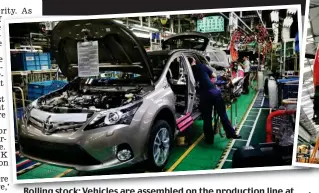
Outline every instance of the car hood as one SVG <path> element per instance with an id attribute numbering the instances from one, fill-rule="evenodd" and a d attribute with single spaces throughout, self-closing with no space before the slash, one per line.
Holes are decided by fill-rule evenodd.
<path id="1" fill-rule="evenodd" d="M 162 49 L 164 50 L 183 49 L 192 49 L 200 51 L 205 51 L 207 47 L 209 40 L 209 36 L 205 34 L 197 32 L 185 32 L 187 33 L 183 33 L 176 35 L 174 35 L 166 39 L 162 42 Z M 193 42 L 197 42 L 196 44 Z"/>
<path id="2" fill-rule="evenodd" d="M 67 78 L 71 80 L 78 76 L 78 59 L 77 42 L 84 42 L 84 38 L 89 41 L 98 41 L 99 63 L 99 68 L 105 70 L 113 70 L 120 69 L 125 71 L 147 74 L 151 81 L 153 81 L 153 72 L 146 52 L 136 36 L 127 28 L 124 25 L 117 23 L 110 19 L 94 19 L 90 20 L 75 20 L 59 22 L 52 31 L 51 42 L 53 54 L 61 71 Z"/>

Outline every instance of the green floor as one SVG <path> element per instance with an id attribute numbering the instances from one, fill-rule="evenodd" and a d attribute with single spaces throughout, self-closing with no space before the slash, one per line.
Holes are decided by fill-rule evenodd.
<path id="1" fill-rule="evenodd" d="M 208 170 L 215 169 L 220 161 L 221 158 L 229 144 L 230 140 L 226 139 L 227 138 L 222 138 L 218 135 L 215 136 L 215 141 L 213 145 L 206 145 L 202 139 L 199 144 L 192 150 L 174 170 L 175 171 L 180 171 L 201 170 Z M 242 120 L 248 108 L 252 102 L 255 96 L 256 92 L 251 90 L 249 95 L 243 95 L 238 99 L 237 104 L 237 115 L 238 123 Z M 198 121 L 194 124 L 194 128 L 202 133 L 202 121 Z M 235 119 L 236 114 L 233 109 L 233 119 Z M 231 111 L 229 108 L 228 112 L 229 118 L 231 114 Z M 235 106 L 233 103 L 233 107 Z"/>
<path id="2" fill-rule="evenodd" d="M 227 160 L 231 159 L 233 148 L 240 147 L 247 144 L 242 141 L 231 141 L 216 135 L 214 145 L 206 145 L 202 140 L 198 141 L 202 134 L 202 121 L 196 121 L 188 131 L 190 136 L 192 136 L 191 143 L 199 142 L 189 151 L 190 146 L 182 147 L 174 147 L 165 170 L 179 171 L 202 170 L 216 169 L 222 165 L 222 168 L 227 168 L 231 167 L 231 162 L 223 161 L 223 158 L 227 155 Z M 103 175 L 125 173 L 138 173 L 143 172 L 143 165 L 118 171 L 107 172 L 107 171 L 95 173 L 80 173 L 74 170 L 70 170 L 67 168 L 52 166 L 47 164 L 43 164 L 39 166 L 18 175 L 18 179 L 54 178 L 58 176 L 69 177 L 83 175 Z M 253 134 L 251 140 L 251 144 L 256 143 L 263 142 L 265 138 L 264 130 L 264 125 L 268 110 L 262 109 Z M 243 95 L 237 100 L 238 108 L 238 123 L 242 120 L 248 108 L 253 101 L 256 93 L 257 92 L 251 91 L 249 95 Z M 241 127 L 240 133 L 245 140 L 250 135 L 250 131 L 248 127 Z M 250 113 L 256 115 L 255 111 L 260 109 L 252 109 Z M 229 117 L 231 112 L 232 111 L 228 110 Z M 235 117 L 235 113 L 233 110 L 233 117 Z M 246 123 L 243 125 L 247 126 Z"/>
<path id="3" fill-rule="evenodd" d="M 45 164 L 41 164 L 41 165 L 23 174 L 18 176 L 18 179 L 31 179 L 48 178 L 54 178 L 60 174 L 66 171 L 68 168 L 59 167 L 51 165 Z M 75 171 L 72 172 L 75 176 L 77 172 Z"/>
<path id="4" fill-rule="evenodd" d="M 266 131 L 265 129 L 267 118 L 270 112 L 270 109 L 261 107 L 260 103 L 265 100 L 262 93 L 261 95 L 259 95 L 254 104 L 252 108 L 249 112 L 247 118 L 243 121 L 243 125 L 240 129 L 240 134 L 242 137 L 242 139 L 233 141 L 230 146 L 226 151 L 224 154 L 224 156 L 221 160 L 219 167 L 223 169 L 227 169 L 232 168 L 232 157 L 235 150 L 244 146 L 256 145 L 260 143 L 265 142 L 266 135 Z"/>
<path id="5" fill-rule="evenodd" d="M 232 168 L 232 157 L 235 150 L 244 146 L 255 145 L 265 141 L 266 134 L 265 131 L 265 127 L 267 118 L 269 113 L 269 109 L 259 109 L 256 112 L 253 108 L 249 114 L 250 116 L 246 119 L 249 121 L 245 121 L 243 126 L 240 131 L 240 135 L 242 135 L 242 140 L 237 140 L 233 142 L 225 156 L 224 160 L 222 160 L 221 167 L 223 169 Z M 252 120 L 248 118 L 255 118 L 254 122 L 249 120 Z M 257 118 L 258 113 L 259 117 Z"/>

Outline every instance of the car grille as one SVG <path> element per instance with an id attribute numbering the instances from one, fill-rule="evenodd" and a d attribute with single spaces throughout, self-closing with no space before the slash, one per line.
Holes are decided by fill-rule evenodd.
<path id="1" fill-rule="evenodd" d="M 91 156 L 82 148 L 78 145 L 74 144 L 65 144 L 48 142 L 37 140 L 25 138 L 20 138 L 19 141 L 23 153 L 32 157 L 52 162 L 63 163 L 61 164 L 80 165 L 84 166 L 97 165 L 102 163 Z"/>
<path id="2" fill-rule="evenodd" d="M 48 133 L 66 132 L 75 131 L 76 131 L 85 123 L 60 123 L 56 125 L 55 125 L 53 130 L 51 130 L 53 131 Z M 33 117 L 30 117 L 28 123 L 29 124 L 34 127 L 40 130 L 43 130 L 44 126 L 44 122 L 37 119 Z"/>
<path id="3" fill-rule="evenodd" d="M 29 120 L 29 124 L 30 124 L 34 127 L 40 129 L 44 126 L 41 125 L 44 124 L 40 121 L 32 117 L 31 116 Z"/>

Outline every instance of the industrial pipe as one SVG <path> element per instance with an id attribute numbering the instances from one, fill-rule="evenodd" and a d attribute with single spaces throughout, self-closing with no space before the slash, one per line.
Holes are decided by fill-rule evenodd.
<path id="1" fill-rule="evenodd" d="M 269 114 L 268 118 L 267 116 L 266 129 L 266 141 L 267 143 L 271 143 L 272 141 L 272 121 L 274 117 L 285 115 L 291 115 L 296 113 L 296 110 L 279 110 L 275 111 Z"/>
<path id="2" fill-rule="evenodd" d="M 22 100 L 22 106 L 24 110 L 25 108 L 25 103 L 24 92 L 22 88 L 21 87 L 13 86 L 14 89 L 18 89 L 20 91 Z"/>
<path id="3" fill-rule="evenodd" d="M 264 28 L 266 28 L 266 27 L 262 19 L 261 12 L 260 14 L 258 10 L 256 10 L 258 16 Z"/>

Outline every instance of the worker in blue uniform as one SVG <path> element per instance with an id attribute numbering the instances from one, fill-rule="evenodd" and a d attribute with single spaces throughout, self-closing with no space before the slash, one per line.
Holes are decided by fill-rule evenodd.
<path id="1" fill-rule="evenodd" d="M 229 119 L 226 111 L 226 107 L 220 91 L 212 82 L 211 80 L 214 76 L 213 71 L 206 65 L 198 62 L 193 58 L 188 58 L 188 59 L 192 67 L 192 70 L 196 81 L 199 85 L 199 90 L 198 90 L 200 98 L 200 108 L 204 124 L 203 127 L 205 138 L 206 143 L 210 144 L 214 144 L 214 132 L 212 124 L 212 117 L 213 105 L 215 109 L 220 117 L 223 127 L 226 133 L 226 137 L 229 139 L 240 139 L 242 136 L 237 135 Z"/>

